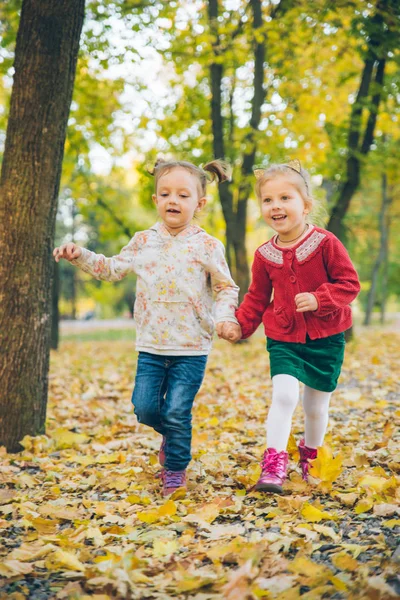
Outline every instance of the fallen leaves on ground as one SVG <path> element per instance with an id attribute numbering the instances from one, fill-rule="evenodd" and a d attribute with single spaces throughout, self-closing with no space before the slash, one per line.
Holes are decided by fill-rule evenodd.
<path id="1" fill-rule="evenodd" d="M 194 408 L 193 459 L 189 469 L 189 490 L 167 499 L 161 497 L 158 460 L 159 436 L 137 422 L 130 403 L 136 356 L 129 343 L 66 343 L 52 357 L 47 435 L 24 439 L 24 452 L 12 456 L 1 450 L 0 495 L 0 599 L 45 598 L 158 599 L 226 600 L 352 598 L 383 600 L 400 597 L 400 551 L 395 547 L 400 528 L 400 491 L 399 409 L 400 336 L 374 332 L 361 335 L 347 347 L 346 361 L 337 391 L 333 394 L 329 431 L 325 442 L 311 468 L 312 483 L 303 483 L 297 464 L 297 445 L 303 430 L 302 409 L 297 408 L 289 448 L 291 463 L 285 496 L 265 495 L 250 490 L 260 474 L 259 462 L 265 445 L 265 420 L 272 391 L 263 339 L 258 335 L 248 343 L 233 347 L 218 340 L 209 361 L 206 378 Z"/>

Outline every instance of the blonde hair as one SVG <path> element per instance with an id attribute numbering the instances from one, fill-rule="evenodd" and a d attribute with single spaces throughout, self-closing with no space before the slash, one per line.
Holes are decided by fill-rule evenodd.
<path id="1" fill-rule="evenodd" d="M 287 164 L 273 164 L 263 171 L 257 170 L 257 178 L 255 188 L 256 194 L 259 200 L 261 200 L 261 187 L 269 180 L 282 176 L 286 178 L 295 186 L 302 197 L 306 207 L 312 210 L 315 200 L 311 193 L 311 179 L 308 171 L 299 165 L 299 170 Z"/>
<path id="2" fill-rule="evenodd" d="M 166 161 L 162 159 L 157 159 L 153 169 L 147 171 L 155 177 L 155 190 L 157 190 L 158 182 L 161 176 L 175 168 L 184 168 L 192 174 L 197 177 L 199 182 L 202 196 L 206 194 L 207 183 L 215 180 L 219 183 L 230 180 L 232 171 L 229 164 L 221 160 L 214 160 L 206 164 L 202 167 L 199 167 L 187 161 Z"/>

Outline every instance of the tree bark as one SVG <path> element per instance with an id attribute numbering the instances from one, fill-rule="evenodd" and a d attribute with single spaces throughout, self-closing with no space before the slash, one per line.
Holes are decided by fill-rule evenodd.
<path id="1" fill-rule="evenodd" d="M 261 121 L 261 108 L 265 98 L 264 79 L 265 39 L 257 40 L 257 32 L 263 25 L 261 0 L 250 0 L 249 4 L 253 12 L 254 38 L 254 77 L 252 107 L 250 122 L 250 131 L 245 141 L 247 150 L 243 157 L 241 170 L 242 176 L 242 182 L 239 187 L 237 204 L 235 208 L 232 190 L 227 184 L 220 187 L 220 201 L 226 225 L 226 240 L 228 263 L 233 272 L 234 278 L 240 288 L 241 299 L 249 286 L 249 270 L 247 258 L 246 243 L 247 204 L 252 188 L 252 175 L 257 145 L 256 135 Z M 218 33 L 218 19 L 219 9 L 218 0 L 209 0 L 208 8 L 211 31 L 213 35 L 213 50 L 216 61 L 211 64 L 210 69 L 211 95 L 211 109 L 213 140 L 213 148 L 215 157 L 225 159 L 224 134 L 225 130 L 222 103 L 222 89 L 223 65 L 219 59 L 223 53 Z M 229 135 L 232 139 L 234 124 L 231 116 L 229 124 Z"/>
<path id="2" fill-rule="evenodd" d="M 392 14 L 391 0 L 378 0 L 375 13 L 367 25 L 369 33 L 368 47 L 364 61 L 364 65 L 356 100 L 352 107 L 350 119 L 347 147 L 346 176 L 340 187 L 326 228 L 343 241 L 345 237 L 344 219 L 350 206 L 351 200 L 360 183 L 360 173 L 363 159 L 369 152 L 374 138 L 374 134 L 384 83 L 386 60 L 390 45 L 387 41 L 396 20 Z M 368 106 L 369 114 L 364 133 L 362 131 L 362 112 Z"/>
<path id="3" fill-rule="evenodd" d="M 52 285 L 52 256 L 56 211 L 67 123 L 72 95 L 80 37 L 84 16 L 84 0 L 23 0 L 15 53 L 15 72 L 0 183 L 0 443 L 12 452 L 21 450 L 20 442 L 24 436 L 44 433 L 47 401 Z"/>
<path id="4" fill-rule="evenodd" d="M 52 302 L 51 325 L 51 347 L 54 351 L 58 349 L 59 341 L 59 303 L 60 281 L 60 274 L 59 263 L 54 261 L 53 267 L 54 269 L 53 277 L 52 296 Z"/>
<path id="5" fill-rule="evenodd" d="M 389 218 L 389 213 L 392 197 L 388 194 L 387 183 L 387 177 L 385 173 L 382 176 L 382 199 L 381 208 L 379 216 L 380 246 L 378 254 L 372 271 L 371 282 L 371 286 L 368 294 L 364 325 L 369 325 L 371 322 L 371 318 L 377 295 L 378 281 L 379 273 L 387 258 Z M 382 305 L 385 292 L 382 290 Z M 384 315 L 384 309 L 380 311 Z"/>

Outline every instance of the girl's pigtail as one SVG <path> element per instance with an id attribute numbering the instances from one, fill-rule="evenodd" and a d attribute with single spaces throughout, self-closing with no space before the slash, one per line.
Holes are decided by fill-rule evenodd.
<path id="1" fill-rule="evenodd" d="M 202 167 L 204 172 L 205 171 L 211 174 L 211 181 L 217 180 L 218 183 L 220 183 L 231 180 L 232 173 L 232 169 L 230 165 L 226 162 L 221 160 L 213 160 Z"/>
<path id="2" fill-rule="evenodd" d="M 155 163 L 153 167 L 151 167 L 147 168 L 148 173 L 153 176 L 155 175 L 157 167 L 158 167 L 162 164 L 168 162 L 161 158 L 157 158 Z"/>

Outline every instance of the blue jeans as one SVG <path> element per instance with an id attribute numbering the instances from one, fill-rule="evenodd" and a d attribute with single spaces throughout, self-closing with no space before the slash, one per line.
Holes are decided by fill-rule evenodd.
<path id="1" fill-rule="evenodd" d="M 194 356 L 170 356 L 139 352 L 138 362 L 134 388 L 132 398 L 135 413 L 140 423 L 150 426 L 166 438 L 165 453 L 166 457 L 165 468 L 172 471 L 180 471 L 185 469 L 191 460 L 192 417 L 191 412 L 194 399 L 202 383 L 208 355 Z"/>

